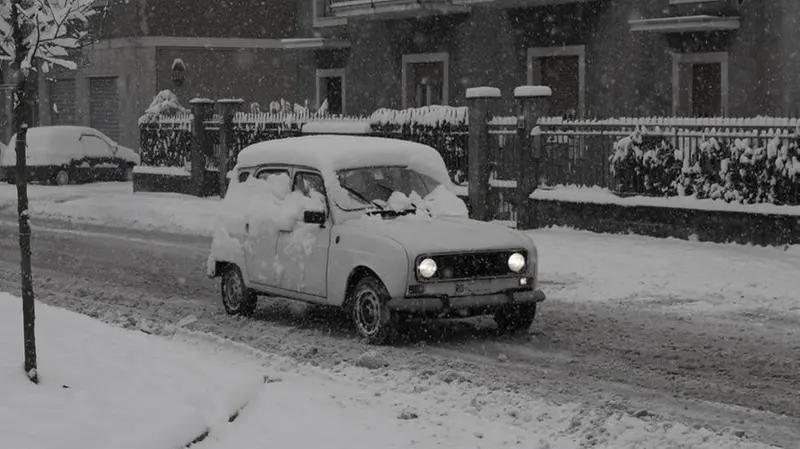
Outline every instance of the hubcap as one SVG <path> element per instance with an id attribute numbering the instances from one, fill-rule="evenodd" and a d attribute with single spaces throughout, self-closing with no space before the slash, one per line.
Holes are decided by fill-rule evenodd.
<path id="1" fill-rule="evenodd" d="M 237 276 L 233 274 L 229 274 L 225 282 L 224 295 L 224 299 L 229 308 L 234 311 L 238 310 L 241 304 L 242 300 L 243 291 L 241 283 Z"/>
<path id="2" fill-rule="evenodd" d="M 363 334 L 370 336 L 376 333 L 380 327 L 381 305 L 379 300 L 375 293 L 370 291 L 363 291 L 358 294 L 356 298 L 354 311 L 357 324 Z"/>
<path id="3" fill-rule="evenodd" d="M 56 179 L 58 184 L 60 185 L 64 185 L 68 184 L 69 180 L 69 178 L 68 174 L 64 171 L 59 171 Z"/>

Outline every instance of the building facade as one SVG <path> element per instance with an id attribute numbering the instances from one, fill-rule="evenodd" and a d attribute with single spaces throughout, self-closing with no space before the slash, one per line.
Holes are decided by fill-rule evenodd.
<path id="1" fill-rule="evenodd" d="M 185 106 L 192 97 L 237 98 L 263 105 L 282 99 L 316 107 L 327 101 L 329 112 L 353 115 L 368 114 L 379 108 L 406 108 L 433 104 L 464 105 L 466 88 L 487 85 L 502 88 L 507 112 L 511 112 L 513 87 L 524 84 L 545 84 L 553 87 L 552 114 L 588 117 L 631 116 L 798 116 L 800 99 L 800 56 L 794 43 L 800 41 L 800 0 L 199 0 L 98 0 L 98 6 L 108 6 L 91 27 L 100 39 L 83 56 L 78 72 L 58 71 L 39 77 L 39 124 L 82 124 L 96 127 L 126 146 L 139 147 L 138 119 L 158 91 L 172 89 Z"/>
<path id="2" fill-rule="evenodd" d="M 546 84 L 553 87 L 552 113 L 590 117 L 626 116 L 709 116 L 798 115 L 800 59 L 792 44 L 800 39 L 800 2 L 793 0 L 550 0 L 301 0 L 299 31 L 349 43 L 347 50 L 317 53 L 314 85 L 309 93 L 322 102 L 332 87 L 336 93 L 328 102 L 341 98 L 348 113 L 367 113 L 379 107 L 399 108 L 435 104 L 463 105 L 467 87 L 485 85 L 500 87 L 509 100 L 514 87 L 523 84 Z"/>

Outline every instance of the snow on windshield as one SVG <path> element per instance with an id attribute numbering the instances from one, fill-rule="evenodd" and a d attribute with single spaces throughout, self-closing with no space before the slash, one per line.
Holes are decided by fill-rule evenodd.
<path id="1" fill-rule="evenodd" d="M 464 202 L 444 186 L 431 177 L 403 166 L 378 166 L 341 170 L 337 171 L 337 178 L 344 194 L 335 194 L 334 202 L 345 211 L 365 210 L 371 208 L 386 209 L 396 212 L 401 212 L 424 208 L 434 215 L 446 215 L 467 216 L 468 212 Z"/>
<path id="2" fill-rule="evenodd" d="M 313 234 L 304 232 L 318 225 L 305 224 L 301 221 L 306 210 L 325 211 L 324 197 L 314 188 L 292 190 L 289 175 L 281 173 L 262 178 L 252 176 L 243 182 L 232 182 L 222 204 L 215 230 L 210 253 L 207 263 L 209 274 L 213 273 L 216 261 L 241 262 L 245 253 L 245 228 L 249 227 L 248 235 L 256 236 L 260 239 L 275 238 L 279 231 L 292 231 L 288 251 L 292 259 L 296 260 L 309 255 L 315 242 Z M 281 270 L 280 266 L 274 265 L 263 269 Z"/>

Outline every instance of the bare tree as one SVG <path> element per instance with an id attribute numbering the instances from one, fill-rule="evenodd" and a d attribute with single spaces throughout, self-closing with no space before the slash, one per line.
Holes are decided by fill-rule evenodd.
<path id="1" fill-rule="evenodd" d="M 96 11 L 93 7 L 95 0 L 0 0 L 0 60 L 11 61 L 12 79 L 14 84 L 13 99 L 13 124 L 16 135 L 16 182 L 18 195 L 19 241 L 21 256 L 21 285 L 23 306 L 24 370 L 29 379 L 38 384 L 37 360 L 35 337 L 35 308 L 31 259 L 31 231 L 28 207 L 26 153 L 27 130 L 30 125 L 32 106 L 27 84 L 30 74 L 38 69 L 47 72 L 53 64 L 74 70 L 77 64 L 71 59 L 88 37 L 89 19 Z"/>

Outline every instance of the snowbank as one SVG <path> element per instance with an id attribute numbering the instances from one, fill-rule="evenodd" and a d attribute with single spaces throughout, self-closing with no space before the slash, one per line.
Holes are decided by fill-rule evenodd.
<path id="1" fill-rule="evenodd" d="M 22 350 L 21 299 L 0 292 L 0 428 L 0 448 L 44 449 L 63 448 L 171 449 L 184 446 L 208 429 L 227 424 L 228 417 L 240 409 L 261 385 L 262 379 L 256 363 L 244 364 L 222 363 L 198 347 L 113 327 L 91 318 L 37 303 L 37 333 L 40 385 L 31 384 L 22 371 Z"/>
<path id="2" fill-rule="evenodd" d="M 305 210 L 325 211 L 325 201 L 320 193 L 312 191 L 310 197 L 292 190 L 289 175 L 281 174 L 262 179 L 251 177 L 242 183 L 236 182 L 231 183 L 218 215 L 210 252 L 207 262 L 207 274 L 214 274 L 217 261 L 233 262 L 241 267 L 245 266 L 244 231 L 248 226 L 250 235 L 257 236 L 257 240 L 277 240 L 277 234 L 282 231 L 291 232 L 287 249 L 297 259 L 309 255 L 315 241 L 313 234 L 307 232 L 319 225 L 302 223 Z M 276 260 L 271 266 L 262 266 L 262 270 L 274 269 L 281 270 Z"/>
<path id="3" fill-rule="evenodd" d="M 701 200 L 694 197 L 645 197 L 641 196 L 625 197 L 619 197 L 607 189 L 596 187 L 559 186 L 551 189 L 541 188 L 536 189 L 530 197 L 531 199 L 594 203 L 601 204 L 612 204 L 624 206 L 644 206 L 721 211 L 800 216 L 800 206 L 780 206 L 772 204 L 750 204 L 730 203 L 720 200 L 705 199 Z"/>

